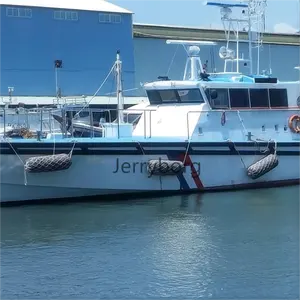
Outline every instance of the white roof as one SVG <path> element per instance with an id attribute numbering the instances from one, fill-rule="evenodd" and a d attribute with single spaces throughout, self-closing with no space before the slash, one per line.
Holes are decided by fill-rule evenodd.
<path id="1" fill-rule="evenodd" d="M 0 5 L 24 6 L 29 7 L 57 8 L 60 9 L 84 10 L 88 11 L 111 12 L 119 13 L 132 14 L 132 12 L 115 5 L 107 1 L 101 0 L 72 0 L 74 1 L 68 0 L 0 0 Z"/>

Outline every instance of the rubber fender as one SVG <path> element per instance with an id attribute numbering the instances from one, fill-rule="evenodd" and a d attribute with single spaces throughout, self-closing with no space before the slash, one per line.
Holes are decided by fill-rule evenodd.
<path id="1" fill-rule="evenodd" d="M 167 160 L 150 160 L 148 163 L 147 170 L 149 175 L 174 175 L 181 174 L 185 168 L 183 162 L 179 161 Z"/>
<path id="2" fill-rule="evenodd" d="M 27 160 L 26 161 L 24 166 L 25 170 L 26 171 L 31 173 L 52 172 L 57 171 L 64 170 L 68 169 L 71 166 L 72 162 L 71 157 L 67 154 L 58 154 L 54 155 L 42 156 L 36 157 L 32 157 Z"/>
<path id="3" fill-rule="evenodd" d="M 256 179 L 271 171 L 273 169 L 278 166 L 279 162 L 276 154 L 269 154 L 248 167 L 247 172 L 247 174 L 250 178 L 255 179 Z"/>

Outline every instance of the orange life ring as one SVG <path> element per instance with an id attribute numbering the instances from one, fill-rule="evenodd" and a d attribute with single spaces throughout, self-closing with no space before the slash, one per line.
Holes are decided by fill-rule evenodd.
<path id="1" fill-rule="evenodd" d="M 300 115 L 293 115 L 289 118 L 288 125 L 289 127 L 292 132 L 296 133 L 300 133 Z"/>

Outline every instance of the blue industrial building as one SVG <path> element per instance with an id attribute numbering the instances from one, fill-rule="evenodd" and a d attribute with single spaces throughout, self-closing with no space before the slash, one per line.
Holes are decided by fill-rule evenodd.
<path id="1" fill-rule="evenodd" d="M 135 39 L 133 34 L 132 12 L 102 0 L 84 0 L 80 1 L 54 0 L 0 0 L 0 96 L 8 97 L 8 87 L 14 87 L 15 103 L 23 102 L 23 96 L 36 97 L 42 97 L 33 101 L 51 102 L 58 92 L 62 97 L 77 96 L 92 96 L 103 81 L 114 63 L 117 49 L 121 51 L 121 58 L 123 62 L 123 86 L 125 96 L 146 96 L 140 84 L 149 81 L 155 80 L 160 75 L 167 75 L 173 79 L 181 79 L 183 75 L 186 54 L 182 47 L 174 45 L 166 45 L 166 38 L 187 39 L 195 33 L 195 29 L 180 28 L 177 35 L 169 37 L 175 29 L 171 27 L 152 25 L 153 35 L 145 24 L 135 24 Z M 262 47 L 260 55 L 261 59 L 260 70 L 272 68 L 273 74 L 281 80 L 299 80 L 299 71 L 293 69 L 299 62 L 299 43 L 282 44 L 273 42 Z M 223 70 L 223 63 L 218 54 L 219 48 L 224 45 L 224 38 L 216 37 L 217 46 L 201 47 L 201 57 L 203 62 L 208 61 L 208 72 L 215 70 L 219 72 Z M 103 96 L 115 92 L 115 77 L 111 76 L 97 95 Z M 248 56 L 248 45 L 241 42 L 240 47 L 241 52 Z M 194 38 L 201 39 L 202 34 L 207 37 L 207 33 L 202 33 L 199 28 L 199 36 Z M 159 35 L 159 27 L 163 27 L 164 34 Z M 241 70 L 247 73 L 248 69 L 241 66 Z M 254 52 L 253 60 L 256 61 L 257 56 Z M 212 29 L 212 41 L 215 33 Z M 186 31 L 190 32 L 182 38 Z M 293 40 L 297 39 L 296 34 Z"/>
<path id="2" fill-rule="evenodd" d="M 124 89 L 133 89 L 135 84 L 134 71 L 134 50 L 131 12 L 105 1 L 97 0 L 72 1 L 62 0 L 0 0 L 1 15 L 0 20 L 1 29 L 0 34 L 0 79 L 0 95 L 8 95 L 8 87 L 14 87 L 14 96 L 55 96 L 58 91 L 62 96 L 93 95 L 101 84 L 111 68 L 116 58 L 116 51 L 120 50 L 123 63 L 123 81 Z M 115 91 L 114 77 L 110 76 L 107 82 L 100 91 L 99 96 Z"/>

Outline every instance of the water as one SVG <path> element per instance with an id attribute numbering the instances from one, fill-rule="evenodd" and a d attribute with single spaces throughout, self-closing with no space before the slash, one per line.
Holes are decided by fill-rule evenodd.
<path id="1" fill-rule="evenodd" d="M 1 272 L 1 299 L 130 299 L 156 299 L 165 297 L 187 299 L 203 298 L 226 299 L 294 299 L 299 297 L 299 187 L 286 188 L 175 197 L 124 202 L 12 207 L 2 209 Z"/>

